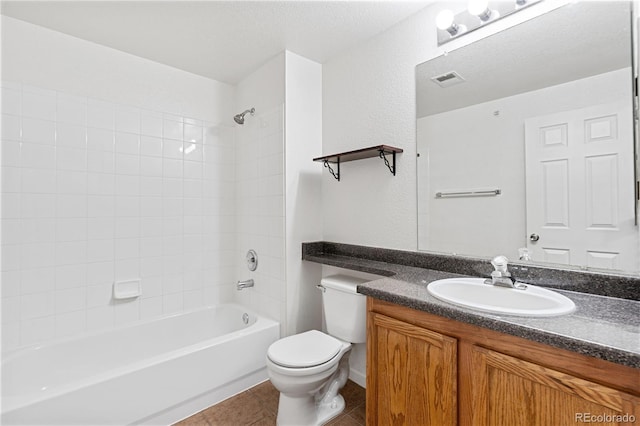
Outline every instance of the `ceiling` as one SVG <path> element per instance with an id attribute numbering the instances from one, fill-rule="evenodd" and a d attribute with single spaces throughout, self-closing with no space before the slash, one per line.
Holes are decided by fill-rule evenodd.
<path id="1" fill-rule="evenodd" d="M 394 25 L 429 4 L 432 0 L 396 1 L 184 1 L 2 1 L 1 12 L 6 15 L 196 74 L 235 85 L 262 64 L 285 49 L 320 63 L 351 48 Z"/>

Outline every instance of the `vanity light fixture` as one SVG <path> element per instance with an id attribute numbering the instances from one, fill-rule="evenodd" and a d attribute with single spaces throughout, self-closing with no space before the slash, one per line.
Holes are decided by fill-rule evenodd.
<path id="1" fill-rule="evenodd" d="M 446 43 L 462 35 L 489 24 L 526 8 L 534 4 L 541 2 L 543 0 L 514 0 L 510 1 L 500 0 L 469 0 L 468 7 L 466 11 L 455 14 L 450 10 L 446 9 L 441 11 L 436 18 L 438 45 Z"/>

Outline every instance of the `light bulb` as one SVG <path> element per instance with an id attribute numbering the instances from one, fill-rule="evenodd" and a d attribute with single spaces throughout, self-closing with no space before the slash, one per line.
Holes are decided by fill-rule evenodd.
<path id="1" fill-rule="evenodd" d="M 438 29 L 442 30 L 446 30 L 451 27 L 454 22 L 454 15 L 451 10 L 445 9 L 438 14 L 436 18 L 436 25 Z"/>
<path id="2" fill-rule="evenodd" d="M 468 12 L 473 15 L 477 16 L 481 21 L 485 22 L 489 20 L 492 16 L 493 11 L 488 7 L 488 0 L 470 0 L 468 4 Z"/>

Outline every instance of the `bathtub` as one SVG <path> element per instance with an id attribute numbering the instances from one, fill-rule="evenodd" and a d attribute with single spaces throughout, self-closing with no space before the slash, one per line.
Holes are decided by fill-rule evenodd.
<path id="1" fill-rule="evenodd" d="M 265 358 L 268 346 L 279 338 L 279 323 L 256 315 L 237 305 L 230 304 L 204 308 L 105 331 L 62 340 L 5 354 L 2 361 L 2 424 L 66 424 L 98 425 L 113 424 L 170 424 L 266 379 Z"/>

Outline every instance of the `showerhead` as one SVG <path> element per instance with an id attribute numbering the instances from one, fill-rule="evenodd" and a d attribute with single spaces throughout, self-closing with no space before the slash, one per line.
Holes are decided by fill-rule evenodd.
<path id="1" fill-rule="evenodd" d="M 235 115 L 234 117 L 234 121 L 239 124 L 241 125 L 244 124 L 244 118 L 247 113 L 249 113 L 253 116 L 255 112 L 255 108 L 250 108 L 252 109 L 245 110 L 243 113 Z"/>

